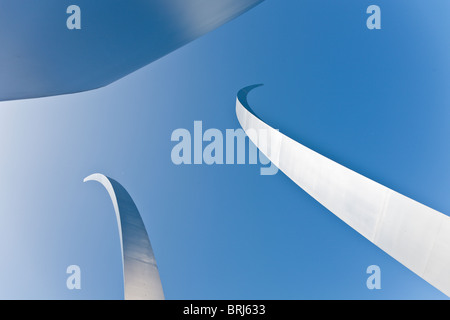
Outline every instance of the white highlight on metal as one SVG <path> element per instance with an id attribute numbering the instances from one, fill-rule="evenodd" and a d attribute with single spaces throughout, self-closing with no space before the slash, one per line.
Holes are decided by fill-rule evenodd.
<path id="1" fill-rule="evenodd" d="M 243 88 L 237 95 L 236 109 L 237 118 L 245 132 L 263 130 L 267 131 L 270 143 L 260 144 L 249 136 L 254 144 L 282 171 L 293 181 L 321 204 L 373 243 L 425 280 L 450 297 L 450 217 L 428 207 L 396 192 L 337 163 L 304 146 L 269 126 L 253 114 L 247 103 L 247 93 L 257 86 Z"/>
<path id="2" fill-rule="evenodd" d="M 121 246 L 124 281 L 124 291 L 125 300 L 163 300 L 164 296 L 156 261 L 154 255 L 145 226 L 135 204 L 126 190 L 116 181 L 101 174 L 94 174 L 85 178 L 83 182 L 90 181 L 96 181 L 102 184 L 108 192 L 113 204 L 118 224 Z"/>

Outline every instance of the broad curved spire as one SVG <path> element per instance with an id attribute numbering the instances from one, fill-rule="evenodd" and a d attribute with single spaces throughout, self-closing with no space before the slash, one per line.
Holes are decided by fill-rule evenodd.
<path id="1" fill-rule="evenodd" d="M 108 192 L 113 204 L 117 219 L 121 245 L 125 295 L 125 300 L 163 300 L 164 296 L 162 287 L 156 262 L 149 238 L 142 219 L 136 206 L 128 192 L 116 181 L 101 174 L 94 174 L 85 178 L 83 182 L 90 181 L 96 181 L 102 184 Z"/>
<path id="2" fill-rule="evenodd" d="M 145 0 L 113 1 L 109 0 L 79 1 L 79 9 L 76 17 L 72 17 L 73 3 L 64 1 L 40 1 L 32 0 L 10 1 L 0 0 L 0 101 L 42 97 L 87 91 L 105 86 L 157 60 L 203 35 L 221 26 L 262 2 L 264 0 Z M 68 29 L 67 24 L 71 24 L 76 21 L 80 29 Z"/>
<path id="3" fill-rule="evenodd" d="M 377 246 L 448 296 L 450 296 L 450 217 L 432 209 L 359 174 L 321 155 L 297 142 L 269 126 L 250 111 L 247 101 L 247 94 L 258 86 L 251 86 L 241 90 L 237 95 L 236 110 L 237 117 L 242 127 L 254 144 L 282 171 L 294 182 L 321 204 Z M 269 138 L 258 141 L 258 133 L 264 130 L 264 137 Z"/>

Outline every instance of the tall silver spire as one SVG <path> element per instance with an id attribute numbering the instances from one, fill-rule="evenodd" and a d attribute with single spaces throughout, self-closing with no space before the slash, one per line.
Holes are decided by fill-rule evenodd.
<path id="1" fill-rule="evenodd" d="M 359 174 L 329 159 L 306 147 L 267 125 L 252 112 L 247 102 L 247 93 L 258 86 L 251 86 L 241 90 L 238 94 L 236 105 L 237 118 L 246 133 L 253 142 L 269 159 L 295 183 L 321 204 L 370 241 L 415 273 L 448 296 L 450 296 L 450 217 L 428 207 Z M 258 139 L 259 131 L 264 131 L 264 139 Z"/>
<path id="2" fill-rule="evenodd" d="M 85 178 L 83 182 L 90 181 L 96 181 L 102 184 L 108 192 L 113 204 L 116 215 L 121 243 L 124 283 L 124 294 L 125 300 L 163 300 L 164 296 L 161 282 L 156 262 L 150 241 L 142 219 L 136 206 L 128 192 L 116 181 L 101 174 L 94 174 Z"/>

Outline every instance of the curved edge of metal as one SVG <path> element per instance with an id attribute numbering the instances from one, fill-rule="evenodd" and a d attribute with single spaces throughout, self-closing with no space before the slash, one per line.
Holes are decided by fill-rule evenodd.
<path id="1" fill-rule="evenodd" d="M 122 260 L 124 283 L 124 294 L 125 300 L 164 300 L 164 295 L 157 265 L 148 235 L 141 217 L 135 204 L 125 188 L 116 181 L 102 174 L 96 173 L 85 178 L 83 182 L 92 181 L 96 181 L 103 185 L 107 191 L 112 201 L 117 220 L 118 227 L 121 245 Z"/>
<path id="2" fill-rule="evenodd" d="M 271 161 L 295 183 L 322 205 L 370 241 L 429 283 L 448 296 L 450 296 L 450 217 L 396 192 L 337 163 L 304 146 L 269 126 L 248 109 L 247 94 L 257 86 L 250 86 L 238 91 L 236 105 L 236 113 L 239 123 L 252 141 L 260 150 Z M 258 141 L 258 136 L 254 133 L 264 129 L 268 142 Z"/>

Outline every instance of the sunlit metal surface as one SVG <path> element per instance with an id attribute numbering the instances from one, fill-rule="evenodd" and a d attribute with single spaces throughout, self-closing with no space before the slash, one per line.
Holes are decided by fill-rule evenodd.
<path id="1" fill-rule="evenodd" d="M 164 296 L 159 274 L 153 251 L 144 224 L 136 206 L 127 191 L 116 181 L 101 174 L 93 174 L 84 179 L 84 182 L 89 181 L 96 181 L 100 183 L 105 187 L 109 194 L 113 204 L 117 219 L 121 244 L 124 281 L 124 291 L 125 300 L 163 300 Z"/>
<path id="2" fill-rule="evenodd" d="M 60 0 L 0 0 L 0 101 L 40 97 L 85 91 L 104 86 L 152 62 L 236 17 L 264 0 L 78 0 L 74 3 Z M 75 3 L 81 10 L 81 29 L 69 30 L 66 25 L 66 20 L 71 16 L 67 12 L 67 8 Z"/>
<path id="3" fill-rule="evenodd" d="M 247 93 L 258 86 L 243 88 L 238 94 L 236 108 L 237 117 L 242 127 L 254 144 L 281 170 L 293 181 L 321 204 L 373 243 L 428 282 L 450 297 L 450 217 L 417 202 L 365 177 L 311 150 L 274 129 L 259 119 L 248 106 Z M 265 131 L 269 141 L 259 141 L 254 132 Z"/>

